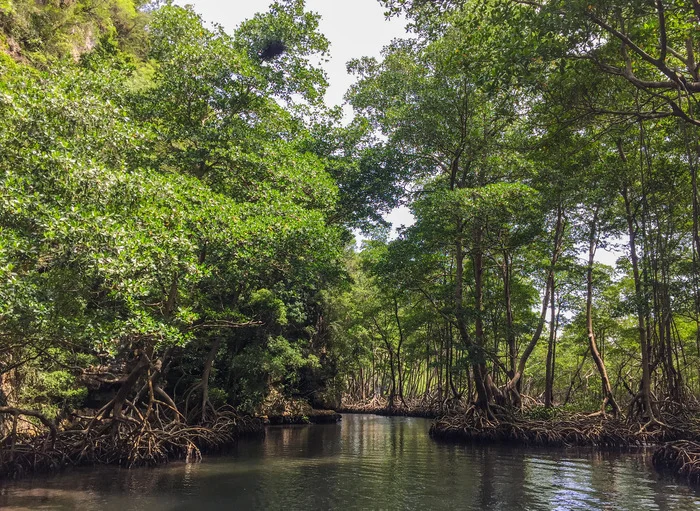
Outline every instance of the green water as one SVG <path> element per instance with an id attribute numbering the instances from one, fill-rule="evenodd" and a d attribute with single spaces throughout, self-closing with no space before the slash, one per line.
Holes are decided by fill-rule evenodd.
<path id="1" fill-rule="evenodd" d="M 125 470 L 106 467 L 84 468 L 49 477 L 38 477 L 0 486 L 0 508 L 11 510 L 72 510 L 131 511 L 269 509 L 411 509 L 516 510 L 700 510 L 700 492 L 668 478 L 657 476 L 650 466 L 651 452 L 600 453 L 589 450 L 537 450 L 509 447 L 449 445 L 435 442 L 428 437 L 429 421 L 424 419 L 394 418 L 363 415 L 344 415 L 342 424 L 269 428 L 265 440 L 243 440 L 226 456 L 208 457 L 203 464 L 189 465 L 177 463 L 154 469 Z"/>

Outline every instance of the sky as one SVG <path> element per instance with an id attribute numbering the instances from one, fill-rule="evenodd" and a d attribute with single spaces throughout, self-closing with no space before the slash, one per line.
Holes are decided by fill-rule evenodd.
<path id="1" fill-rule="evenodd" d="M 353 77 L 346 72 L 346 63 L 352 59 L 364 56 L 371 56 L 379 58 L 382 48 L 395 38 L 406 36 L 405 20 L 394 18 L 386 21 L 383 9 L 377 0 L 306 0 L 306 9 L 321 14 L 320 31 L 330 40 L 330 61 L 324 65 L 330 83 L 324 100 L 330 106 L 343 104 L 343 96 L 353 82 Z M 181 0 L 176 3 L 192 5 L 205 21 L 217 23 L 230 33 L 243 21 L 252 17 L 256 12 L 266 12 L 271 0 Z M 414 221 L 409 209 L 401 206 L 384 217 L 393 224 L 394 230 L 402 225 L 411 225 Z M 345 109 L 347 115 L 351 115 L 349 107 Z"/>

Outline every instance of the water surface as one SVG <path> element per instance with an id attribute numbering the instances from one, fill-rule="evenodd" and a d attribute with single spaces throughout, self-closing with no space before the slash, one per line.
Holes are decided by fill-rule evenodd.
<path id="1" fill-rule="evenodd" d="M 469 446 L 438 443 L 428 437 L 429 420 L 344 414 L 342 424 L 268 428 L 265 440 L 243 440 L 226 456 L 208 457 L 205 463 L 193 465 L 175 463 L 154 469 L 125 470 L 108 467 L 84 468 L 49 477 L 38 477 L 0 486 L 0 508 L 9 510 L 194 511 L 249 509 L 408 509 L 523 510 L 700 510 L 700 492 L 654 473 L 650 465 L 651 451 L 615 453 L 586 450 L 538 450 L 501 446 Z"/>

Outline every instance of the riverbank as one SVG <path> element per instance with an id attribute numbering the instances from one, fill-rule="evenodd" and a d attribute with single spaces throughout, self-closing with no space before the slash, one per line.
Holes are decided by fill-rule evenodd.
<path id="1" fill-rule="evenodd" d="M 386 399 L 376 397 L 371 400 L 366 402 L 343 402 L 337 410 L 339 413 L 358 414 L 368 414 L 384 416 L 395 416 L 416 417 L 432 419 L 436 419 L 444 414 L 444 410 L 439 407 L 428 404 L 418 400 L 414 401 L 407 400 L 406 404 L 400 402 L 390 406 Z"/>
<path id="2" fill-rule="evenodd" d="M 658 471 L 673 474 L 694 484 L 700 484 L 700 416 L 666 416 L 659 422 L 648 424 L 595 414 L 568 414 L 557 410 L 552 418 L 539 418 L 536 412 L 502 414 L 495 420 L 489 420 L 481 414 L 472 411 L 439 415 L 437 411 L 426 408 L 353 406 L 340 408 L 339 412 L 357 415 L 369 414 L 383 416 L 434 418 L 428 433 L 433 439 L 454 443 L 506 444 L 545 447 L 587 446 L 601 448 L 658 447 L 653 456 L 653 465 Z M 317 410 L 306 406 L 301 414 L 285 414 L 257 417 L 241 416 L 229 411 L 221 414 L 208 426 L 189 426 L 183 423 L 170 423 L 160 429 L 154 428 L 144 431 L 119 425 L 121 429 L 88 426 L 35 436 L 18 436 L 0 449 L 0 478 L 17 478 L 31 473 L 57 471 L 65 467 L 87 465 L 114 465 L 130 467 L 162 464 L 172 460 L 199 461 L 204 453 L 222 451 L 244 436 L 264 435 L 266 425 L 317 424 L 337 423 L 342 417 L 334 410 Z"/>
<path id="3" fill-rule="evenodd" d="M 439 411 L 428 409 L 419 409 L 403 407 L 386 408 L 382 407 L 342 407 L 338 409 L 338 413 L 355 414 L 367 414 L 383 416 L 393 416 L 412 417 L 432 419 L 437 419 L 440 415 Z"/>
<path id="4" fill-rule="evenodd" d="M 96 421 L 86 420 L 70 429 L 62 430 L 53 429 L 44 435 L 17 434 L 3 441 L 0 451 L 0 479 L 17 478 L 36 473 L 57 471 L 67 467 L 90 465 L 110 465 L 127 467 L 154 466 L 176 460 L 199 461 L 204 453 L 222 450 L 232 445 L 240 438 L 246 436 L 264 435 L 264 424 L 261 419 L 229 412 L 217 414 L 214 420 L 206 425 L 194 426 L 178 421 L 163 423 L 158 427 L 146 423 L 138 424 L 125 420 Z"/>
<path id="5" fill-rule="evenodd" d="M 457 501 L 465 511 L 491 511 L 517 509 L 544 511 L 560 508 L 594 511 L 605 509 L 635 511 L 652 508 L 659 511 L 700 509 L 700 494 L 668 478 L 656 478 L 649 463 L 650 453 L 643 450 L 527 449 L 498 445 L 454 446 L 431 440 L 428 434 L 430 421 L 422 419 L 388 418 L 348 413 L 338 426 L 268 427 L 264 439 L 251 441 L 243 439 L 221 455 L 207 456 L 202 464 L 172 463 L 160 469 L 126 470 L 100 466 L 66 471 L 51 477 L 33 477 L 0 484 L 0 509 L 70 509 L 171 511 L 178 508 L 205 511 L 236 509 L 454 509 Z"/>
<path id="6" fill-rule="evenodd" d="M 36 473 L 54 472 L 64 468 L 88 465 L 109 465 L 126 467 L 153 466 L 176 460 L 195 462 L 201 460 L 203 454 L 225 450 L 242 437 L 265 435 L 265 425 L 318 424 L 338 423 L 342 416 L 333 410 L 316 410 L 303 401 L 286 400 L 281 407 L 274 406 L 267 409 L 268 414 L 252 416 L 240 414 L 230 409 L 216 412 L 204 425 L 188 425 L 181 416 L 174 420 L 168 420 L 159 416 L 140 416 L 140 422 L 128 416 L 103 418 L 96 416 L 77 417 L 73 423 L 62 429 L 40 414 L 24 410 L 15 410 L 15 424 L 27 416 L 40 420 L 45 427 L 43 431 L 24 421 L 29 427 L 20 432 L 15 426 L 5 438 L 0 439 L 0 480 L 17 478 Z"/>
<path id="7" fill-rule="evenodd" d="M 599 414 L 559 413 L 550 418 L 538 418 L 531 415 L 520 413 L 505 414 L 494 420 L 490 420 L 480 413 L 470 412 L 442 416 L 433 423 L 429 434 L 436 439 L 461 442 L 478 442 L 505 443 L 540 446 L 586 446 L 622 448 L 626 447 L 659 445 L 668 442 L 683 440 L 700 440 L 700 425 L 697 420 L 686 417 L 664 417 L 659 422 L 645 423 L 635 420 L 627 420 Z"/>
<path id="8" fill-rule="evenodd" d="M 265 424 L 274 425 L 290 425 L 313 424 L 332 424 L 341 421 L 341 414 L 333 410 L 324 410 L 312 409 L 305 413 L 269 415 L 264 418 Z"/>
<path id="9" fill-rule="evenodd" d="M 491 420 L 467 410 L 458 413 L 442 414 L 435 410 L 424 408 L 374 406 L 370 405 L 356 405 L 339 408 L 340 413 L 416 417 L 435 419 L 428 433 L 433 439 L 454 443 L 504 444 L 545 447 L 589 447 L 604 448 L 656 447 L 653 457 L 653 466 L 657 471 L 667 473 L 693 484 L 700 484 L 700 417 L 683 415 L 667 416 L 655 423 L 645 423 L 596 414 L 567 414 L 557 411 L 552 418 L 540 419 L 530 413 L 514 413 Z"/>
<path id="10" fill-rule="evenodd" d="M 334 410 L 324 409 L 315 409 L 306 400 L 297 398 L 292 398 L 284 396 L 277 390 L 273 389 L 257 411 L 257 416 L 261 417 L 265 424 L 274 425 L 315 424 L 320 424 L 337 423 L 341 418 L 340 414 Z"/>

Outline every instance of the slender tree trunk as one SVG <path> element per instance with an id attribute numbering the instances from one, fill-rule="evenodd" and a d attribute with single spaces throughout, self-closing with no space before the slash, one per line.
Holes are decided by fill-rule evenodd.
<path id="1" fill-rule="evenodd" d="M 559 331 L 559 327 L 561 318 L 561 309 L 562 305 L 560 300 L 557 306 L 557 310 L 555 322 L 555 330 L 554 328 L 555 336 L 553 345 L 552 360 L 552 371 L 551 378 L 552 396 L 552 400 L 554 400 L 554 396 L 553 393 L 555 377 L 555 372 L 557 357 L 557 332 Z"/>
<path id="2" fill-rule="evenodd" d="M 171 346 L 165 350 L 165 352 L 151 365 L 151 374 L 148 381 L 143 385 L 132 402 L 135 404 L 138 403 L 149 389 L 149 385 L 157 389 L 159 382 L 163 374 L 167 369 L 170 358 L 174 350 Z"/>
<path id="3" fill-rule="evenodd" d="M 597 207 L 590 224 L 589 245 L 589 255 L 587 271 L 587 289 L 586 312 L 586 319 L 590 351 L 601 378 L 604 397 L 602 407 L 602 411 L 604 411 L 607 403 L 612 407 L 613 414 L 616 418 L 619 414 L 620 410 L 615 400 L 610 382 L 605 365 L 598 350 L 593 325 L 592 309 L 593 293 L 593 268 L 597 246 L 599 239 L 597 234 L 598 214 Z"/>
<path id="4" fill-rule="evenodd" d="M 693 218 L 693 256 L 694 278 L 695 310 L 696 336 L 696 348 L 700 356 L 700 286 L 698 282 L 698 277 L 700 273 L 700 203 L 698 195 L 697 160 L 689 158 L 691 163 L 692 202 Z M 700 146 L 695 138 L 695 155 L 700 157 Z M 700 366 L 698 369 L 700 375 Z"/>
<path id="5" fill-rule="evenodd" d="M 591 350 L 588 346 L 575 372 L 570 381 L 570 384 L 565 395 L 565 398 L 562 405 L 565 405 L 569 403 L 575 380 L 579 375 L 582 369 L 586 359 L 589 351 Z"/>
<path id="6" fill-rule="evenodd" d="M 546 408 L 551 408 L 553 404 L 554 361 L 554 348 L 556 337 L 556 311 L 555 288 L 553 282 L 551 293 L 551 312 L 549 330 L 549 338 L 546 362 L 545 389 L 544 401 Z"/>
<path id="7" fill-rule="evenodd" d="M 403 405 L 406 406 L 404 398 L 403 379 L 404 378 L 401 357 L 401 350 L 404 340 L 404 336 L 401 321 L 399 315 L 399 309 L 396 297 L 393 298 L 394 308 L 394 313 L 398 331 L 399 333 L 399 339 L 396 354 L 396 360 L 398 372 L 398 392 L 399 398 Z"/>
<path id="8" fill-rule="evenodd" d="M 450 327 L 449 367 L 450 365 L 449 380 L 449 384 L 453 399 L 458 399 L 460 396 L 458 387 L 455 383 L 455 377 L 452 369 L 454 366 L 454 354 L 455 350 L 452 330 Z"/>
<path id="9" fill-rule="evenodd" d="M 662 316 L 662 326 L 666 343 L 666 354 L 668 377 L 670 385 L 670 397 L 677 403 L 683 403 L 683 379 L 679 367 L 677 351 L 674 345 L 673 326 L 673 315 L 671 303 L 670 288 L 670 283 L 668 279 L 668 270 L 664 265 L 661 272 L 662 278 Z"/>
<path id="10" fill-rule="evenodd" d="M 111 413 L 114 418 L 119 419 L 123 417 L 123 408 L 129 394 L 142 374 L 148 367 L 150 365 L 150 361 L 144 352 L 140 357 L 137 363 L 121 386 L 112 402 Z M 110 410 L 106 410 L 107 414 Z"/>
<path id="11" fill-rule="evenodd" d="M 396 390 L 396 376 L 394 364 L 394 357 L 393 350 L 389 349 L 389 360 L 391 381 L 390 383 L 389 408 L 394 408 L 395 404 Z"/>
<path id="12" fill-rule="evenodd" d="M 485 375 L 481 368 L 481 359 L 482 355 L 479 351 L 479 341 L 483 341 L 483 323 L 481 317 L 481 297 L 483 293 L 481 288 L 482 282 L 483 263 L 481 255 L 475 256 L 474 268 L 475 276 L 479 281 L 475 284 L 475 293 L 477 313 L 476 328 L 476 347 L 472 343 L 467 330 L 463 301 L 464 271 L 464 250 L 462 242 L 463 228 L 462 220 L 458 220 L 457 231 L 457 239 L 455 245 L 456 258 L 455 279 L 455 289 L 454 293 L 455 301 L 456 322 L 463 344 L 471 348 L 472 364 L 474 371 L 474 380 L 477 393 L 476 406 L 485 410 L 489 410 L 489 399 L 485 383 Z"/>
<path id="13" fill-rule="evenodd" d="M 508 352 L 509 372 L 508 377 L 511 378 L 515 375 L 516 369 L 517 357 L 516 340 L 514 328 L 514 323 L 512 306 L 511 285 L 511 267 L 510 254 L 506 251 L 503 252 L 503 270 L 504 292 L 504 297 L 506 309 L 506 336 L 508 347 Z"/>
<path id="14" fill-rule="evenodd" d="M 444 360 L 444 338 L 442 328 L 438 325 L 438 340 L 439 344 L 437 353 L 438 363 L 437 368 L 437 372 L 438 380 L 437 380 L 438 399 L 441 403 L 443 400 L 444 388 L 443 384 L 444 378 L 443 374 Z"/>
<path id="15" fill-rule="evenodd" d="M 364 372 L 362 367 L 360 367 L 361 390 L 361 402 L 365 403 L 366 397 L 366 384 L 364 376 Z"/>
<path id="16" fill-rule="evenodd" d="M 483 235 L 481 227 L 477 225 L 473 231 L 473 258 L 474 284 L 475 312 L 476 310 L 475 327 L 475 358 L 472 362 L 475 370 L 474 372 L 477 395 L 477 406 L 482 409 L 486 410 L 489 415 L 491 415 L 489 410 L 490 394 L 487 381 L 488 376 L 484 356 L 484 345 L 485 341 L 484 336 L 483 311 L 483 282 L 484 272 L 482 238 Z"/>
<path id="17" fill-rule="evenodd" d="M 645 308 L 646 307 L 639 267 L 639 261 L 637 251 L 637 231 L 635 225 L 627 184 L 623 185 L 622 194 L 624 200 L 628 230 L 630 257 L 632 264 L 635 289 L 635 307 L 637 315 L 637 326 L 639 335 L 642 367 L 641 400 L 643 408 L 649 419 L 654 419 L 654 412 L 651 401 L 651 379 L 649 355 L 649 348 L 647 334 L 647 328 L 645 320 L 646 315 Z M 620 148 L 621 155 L 625 155 Z"/>
<path id="18" fill-rule="evenodd" d="M 562 208 L 560 207 L 558 211 L 551 261 L 546 280 L 544 297 L 542 303 L 538 324 L 529 342 L 520 358 L 516 372 L 506 385 L 505 391 L 513 396 L 515 405 L 520 406 L 520 398 L 518 390 L 518 384 L 524 372 L 526 364 L 535 347 L 541 336 L 546 320 L 546 316 L 554 283 L 554 276 L 559 256 L 561 252 L 565 222 Z"/>
<path id="19" fill-rule="evenodd" d="M 209 404 L 209 380 L 212 368 L 221 343 L 221 338 L 217 337 L 212 344 L 203 368 L 201 386 L 202 384 L 201 417 L 201 423 L 204 424 L 207 417 L 207 407 Z"/>
<path id="20" fill-rule="evenodd" d="M 425 383 L 424 396 L 428 396 L 430 393 L 431 386 L 433 375 L 433 371 L 431 370 L 430 359 L 430 341 L 432 334 L 432 322 L 429 322 L 427 326 L 426 337 L 426 349 L 425 353 L 426 373 L 426 379 Z"/>
<path id="21" fill-rule="evenodd" d="M 386 347 L 389 358 L 389 363 L 391 380 L 390 384 L 389 405 L 390 409 L 394 407 L 397 390 L 396 373 L 394 363 L 394 351 L 387 333 L 380 327 L 375 317 L 373 319 L 375 326 Z"/>

